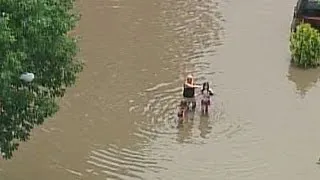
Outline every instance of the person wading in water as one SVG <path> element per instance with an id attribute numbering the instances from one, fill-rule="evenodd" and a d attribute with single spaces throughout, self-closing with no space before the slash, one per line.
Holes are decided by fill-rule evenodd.
<path id="1" fill-rule="evenodd" d="M 193 76 L 192 75 L 188 75 L 184 84 L 183 89 L 183 96 L 185 100 L 189 103 L 192 103 L 192 109 L 194 110 L 196 106 L 195 93 L 195 88 L 201 88 L 201 86 L 197 85 L 195 85 Z"/>

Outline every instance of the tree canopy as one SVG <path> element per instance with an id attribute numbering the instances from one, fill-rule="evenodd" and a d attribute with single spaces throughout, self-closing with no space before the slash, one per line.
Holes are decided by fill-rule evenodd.
<path id="1" fill-rule="evenodd" d="M 71 86 L 75 83 L 77 76 L 83 69 L 83 64 L 77 57 L 78 48 L 76 38 L 69 35 L 69 32 L 75 28 L 80 17 L 74 9 L 74 0 L 0 0 L 0 108 L 0 151 L 3 158 L 11 158 L 14 150 L 16 150 L 20 141 L 25 141 L 30 137 L 30 132 L 35 126 L 43 123 L 45 119 L 54 115 L 58 109 L 57 98 L 63 97 L 67 88 Z M 27 72 L 34 73 L 35 79 L 31 82 L 25 82 L 20 79 L 20 75 Z"/>

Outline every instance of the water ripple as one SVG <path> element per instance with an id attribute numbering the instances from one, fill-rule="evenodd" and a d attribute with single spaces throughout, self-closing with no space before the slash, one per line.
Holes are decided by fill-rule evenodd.
<path id="1" fill-rule="evenodd" d="M 87 161 L 88 164 L 94 167 L 94 170 L 88 170 L 86 171 L 95 174 L 104 173 L 107 177 L 115 179 L 144 179 L 140 176 L 147 171 L 151 173 L 156 173 L 160 170 L 165 170 L 167 169 L 156 165 L 157 159 L 152 158 L 148 158 L 148 156 L 143 154 L 139 152 L 136 152 L 132 150 L 124 148 L 120 148 L 111 144 L 107 149 L 98 149 L 92 150 Z"/>
<path id="2" fill-rule="evenodd" d="M 161 60 L 172 62 L 172 66 L 167 66 L 165 70 L 168 72 L 178 72 L 181 76 L 170 82 L 160 82 L 149 87 L 139 93 L 139 97 L 146 99 L 146 103 L 134 105 L 134 100 L 130 101 L 132 108 L 129 110 L 142 115 L 145 118 L 134 121 L 136 129 L 131 135 L 143 139 L 147 142 L 156 142 L 152 149 L 158 153 L 151 156 L 156 159 L 151 159 L 146 156 L 134 151 L 111 146 L 107 149 L 101 148 L 97 148 L 91 152 L 87 163 L 94 167 L 101 172 L 114 179 L 143 179 L 143 174 L 166 170 L 157 166 L 156 162 L 169 161 L 163 158 L 169 156 L 165 153 L 165 149 L 173 148 L 171 143 L 180 144 L 202 144 L 212 136 L 231 136 L 241 127 L 231 123 L 227 124 L 224 123 L 224 116 L 223 105 L 217 98 L 214 102 L 214 109 L 210 112 L 209 116 L 200 116 L 199 112 L 189 113 L 188 118 L 182 126 L 178 126 L 176 114 L 178 105 L 181 99 L 183 79 L 186 73 L 194 73 L 197 82 L 212 81 L 215 73 L 210 67 L 210 61 L 216 51 L 217 46 L 221 45 L 222 29 L 221 25 L 222 19 L 218 9 L 219 4 L 211 0 L 195 1 L 187 1 L 181 0 L 173 1 L 165 0 L 159 4 L 163 11 L 159 21 L 167 33 L 159 38 L 168 39 L 168 43 L 164 47 L 166 50 Z M 215 127 L 220 130 L 214 130 Z"/>
<path id="3" fill-rule="evenodd" d="M 188 117 L 188 122 L 182 127 L 177 125 L 176 119 L 177 107 L 181 99 L 183 79 L 186 73 L 191 73 L 195 75 L 196 81 L 200 83 L 204 81 L 211 81 L 215 72 L 210 67 L 210 60 L 214 55 L 217 46 L 221 45 L 221 39 L 223 29 L 221 25 L 223 19 L 219 10 L 219 3 L 212 0 L 192 1 L 176 0 L 178 1 L 163 1 L 159 4 L 163 10 L 159 23 L 163 23 L 163 27 L 167 32 L 171 32 L 173 36 L 168 37 L 170 42 L 166 48 L 167 50 L 163 58 L 179 64 L 179 71 L 182 76 L 171 82 L 162 82 L 146 89 L 142 93 L 148 98 L 147 103 L 141 108 L 140 112 L 146 119 L 134 123 L 139 131 L 134 133 L 135 136 L 144 137 L 148 139 L 153 139 L 158 138 L 162 139 L 188 143 L 200 143 L 196 139 L 202 139 L 207 138 L 212 129 L 214 123 L 218 123 L 222 117 L 221 114 L 221 107 L 219 107 L 219 103 L 215 104 L 215 108 L 208 118 L 201 116 L 199 123 L 199 132 L 193 128 L 197 125 L 192 121 L 198 118 L 199 112 L 192 114 Z M 174 66 L 170 69 L 177 71 Z M 231 127 L 230 131 L 234 131 Z"/>

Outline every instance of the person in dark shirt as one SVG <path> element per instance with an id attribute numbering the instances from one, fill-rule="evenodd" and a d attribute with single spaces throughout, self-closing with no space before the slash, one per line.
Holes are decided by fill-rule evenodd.
<path id="1" fill-rule="evenodd" d="M 196 105 L 195 94 L 195 89 L 197 88 L 201 88 L 201 86 L 197 85 L 195 85 L 193 76 L 192 75 L 188 75 L 185 82 L 183 86 L 183 95 L 184 99 L 188 102 L 190 102 L 194 105 L 192 105 L 192 109 L 195 109 Z"/>

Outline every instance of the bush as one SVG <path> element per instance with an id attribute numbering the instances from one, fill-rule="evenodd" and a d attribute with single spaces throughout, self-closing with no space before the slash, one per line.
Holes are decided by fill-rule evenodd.
<path id="1" fill-rule="evenodd" d="M 310 26 L 310 24 L 302 24 L 297 27 L 297 31 L 292 33 L 290 39 L 290 49 L 293 63 L 297 66 L 300 67 L 306 68 L 319 66 L 320 62 L 320 35 L 318 31 Z"/>
<path id="2" fill-rule="evenodd" d="M 31 131 L 35 126 L 43 123 L 45 119 L 54 115 L 58 109 L 57 98 L 63 97 L 65 92 L 66 88 L 74 84 L 78 73 L 82 71 L 83 64 L 76 57 L 78 50 L 76 39 L 67 34 L 73 30 L 77 23 L 79 17 L 74 11 L 74 0 L 12 0 L 1 0 L 0 3 L 0 102 L 0 149 L 1 155 L 5 158 L 11 158 L 13 151 L 17 149 L 19 141 L 24 141 L 28 139 Z M 18 78 L 25 72 L 30 72 L 35 74 L 34 80 L 29 83 L 23 82 Z"/>

